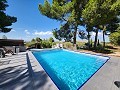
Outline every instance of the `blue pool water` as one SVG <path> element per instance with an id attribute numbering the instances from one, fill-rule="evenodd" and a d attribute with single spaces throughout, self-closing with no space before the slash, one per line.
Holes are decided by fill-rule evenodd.
<path id="1" fill-rule="evenodd" d="M 65 50 L 48 50 L 46 51 L 34 51 L 33 54 L 39 62 L 41 65 L 43 67 L 50 77 L 60 90 L 75 90 L 80 89 L 80 88 L 94 73 L 107 61 L 108 57 L 105 57 L 93 55 L 81 53 L 77 53 Z"/>

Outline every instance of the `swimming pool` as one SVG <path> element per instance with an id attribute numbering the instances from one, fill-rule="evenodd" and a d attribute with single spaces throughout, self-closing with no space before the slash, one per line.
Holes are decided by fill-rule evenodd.
<path id="1" fill-rule="evenodd" d="M 80 89 L 85 82 L 93 75 L 94 75 L 95 72 L 99 70 L 101 66 L 103 66 L 105 62 L 110 58 L 106 57 L 105 57 L 93 55 L 83 53 L 79 53 L 62 49 L 57 49 L 55 50 L 49 50 L 37 51 L 33 51 L 33 54 L 44 69 L 46 72 L 50 77 L 56 85 L 60 90 L 75 90 Z"/>

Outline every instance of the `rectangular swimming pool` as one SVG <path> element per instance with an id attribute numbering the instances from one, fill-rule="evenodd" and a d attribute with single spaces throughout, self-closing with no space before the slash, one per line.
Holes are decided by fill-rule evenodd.
<path id="1" fill-rule="evenodd" d="M 81 53 L 74 52 L 62 49 L 57 49 L 55 50 L 49 50 L 37 51 L 33 51 L 33 54 L 39 62 L 49 76 L 60 90 L 76 90 L 81 88 L 85 82 L 90 79 L 90 77 L 94 75 L 104 64 L 109 58 L 107 57 L 105 57 L 94 55 L 89 54 Z"/>

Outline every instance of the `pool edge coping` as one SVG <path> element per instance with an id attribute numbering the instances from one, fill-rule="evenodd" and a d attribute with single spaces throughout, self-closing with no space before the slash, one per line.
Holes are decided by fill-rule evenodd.
<path id="1" fill-rule="evenodd" d="M 65 49 L 64 49 L 63 50 L 72 52 L 80 54 L 78 53 L 81 53 L 89 55 L 99 56 L 103 57 L 107 57 L 109 59 L 106 59 L 106 60 L 103 64 L 103 65 L 99 67 L 99 69 L 88 78 L 77 90 L 81 90 L 79 89 L 83 87 L 81 86 L 85 86 L 83 85 L 92 78 L 102 67 L 106 64 L 108 60 L 110 60 L 110 57 L 108 56 L 104 56 L 101 54 L 94 54 L 82 52 L 72 50 L 74 51 L 71 50 Z"/>
<path id="2" fill-rule="evenodd" d="M 51 78 L 49 75 L 41 65 L 35 57 L 32 52 L 33 51 L 28 51 L 28 56 L 31 56 L 31 57 L 28 58 L 32 59 L 30 58 L 33 57 L 32 58 L 37 65 L 39 66 L 39 71 L 40 69 L 40 68 L 44 71 L 45 71 L 46 74 L 51 82 L 57 90 L 59 90 L 59 89 L 55 83 Z M 32 69 L 33 69 L 33 68 L 32 67 Z M 33 73 L 34 73 L 34 72 L 33 71 Z"/>
<path id="3" fill-rule="evenodd" d="M 104 64 L 100 66 L 97 71 L 90 76 L 80 87 L 79 86 L 77 90 L 81 90 L 79 89 L 83 87 L 81 86 L 85 86 L 83 85 L 92 78 L 102 67 L 106 64 L 108 60 L 110 60 L 111 57 L 109 56 L 105 56 L 101 54 L 94 54 L 83 52 L 81 52 L 73 50 L 73 51 L 68 49 L 58 48 L 51 48 L 47 49 L 32 49 L 33 51 L 37 51 L 35 50 L 39 51 L 50 50 L 54 50 L 58 49 L 59 50 L 63 50 L 71 52 L 80 54 L 81 53 L 89 55 L 91 55 L 103 57 L 107 57 L 106 61 L 103 63 Z M 47 70 L 43 70 L 48 74 L 49 77 L 52 81 L 54 83 L 58 89 L 59 89 L 59 88 L 54 81 L 55 80 L 52 80 L 52 79 L 46 71 Z M 31 52 L 32 54 L 36 60 L 37 60 L 33 54 L 31 50 Z M 44 69 L 41 65 L 40 66 Z M 37 62 L 40 64 L 38 61 Z"/>

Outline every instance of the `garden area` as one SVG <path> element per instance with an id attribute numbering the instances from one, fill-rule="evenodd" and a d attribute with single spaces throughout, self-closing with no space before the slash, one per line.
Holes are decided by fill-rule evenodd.
<path id="1" fill-rule="evenodd" d="M 120 1 L 116 0 L 117 1 L 109 0 L 103 0 L 105 1 L 99 0 L 88 0 L 90 1 L 85 0 L 81 1 L 77 0 L 60 0 L 62 1 L 57 0 L 53 0 L 53 1 L 51 4 L 49 1 L 45 0 L 44 3 L 45 4 L 39 4 L 39 10 L 41 14 L 49 18 L 60 22 L 60 28 L 56 28 L 52 30 L 53 34 L 54 37 L 58 40 L 63 43 L 64 47 L 64 48 L 75 49 L 79 50 L 79 49 L 83 50 L 94 51 L 92 52 L 103 53 L 108 54 L 116 52 L 119 52 L 120 50 L 119 45 L 120 47 L 120 12 L 119 14 L 120 8 Z M 76 37 L 78 37 L 81 39 L 85 39 L 88 41 L 86 42 L 81 42 L 77 41 Z M 102 41 L 99 40 L 98 37 L 99 32 L 102 32 Z M 108 36 L 109 38 L 109 42 L 106 42 L 106 37 L 104 36 Z M 92 37 L 92 32 L 96 33 L 95 34 L 94 37 L 94 41 Z M 84 27 L 84 30 L 81 30 L 83 29 Z"/>

